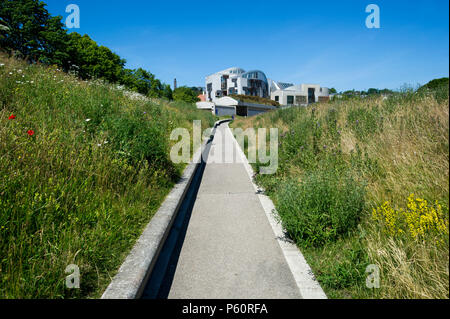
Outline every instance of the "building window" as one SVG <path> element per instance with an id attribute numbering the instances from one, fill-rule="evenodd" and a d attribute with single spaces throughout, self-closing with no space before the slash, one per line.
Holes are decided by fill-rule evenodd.
<path id="1" fill-rule="evenodd" d="M 278 102 L 279 102 L 279 96 L 275 96 L 275 101 Z"/>
<path id="2" fill-rule="evenodd" d="M 296 96 L 296 104 L 298 105 L 305 104 L 307 103 L 307 99 L 306 96 L 304 96 L 298 95 L 300 96 Z"/>
<path id="3" fill-rule="evenodd" d="M 294 96 L 287 96 L 287 104 L 290 105 L 294 104 Z"/>
<path id="4" fill-rule="evenodd" d="M 212 88 L 212 83 L 207 83 L 207 92 L 209 101 L 211 101 L 212 97 L 211 98 Z"/>
<path id="5" fill-rule="evenodd" d="M 229 75 L 223 75 L 221 78 L 221 89 L 226 91 L 227 89 L 227 81 L 229 77 L 227 76 Z"/>

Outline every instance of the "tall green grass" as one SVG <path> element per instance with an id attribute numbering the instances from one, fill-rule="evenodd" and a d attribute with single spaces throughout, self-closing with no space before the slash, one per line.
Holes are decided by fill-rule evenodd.
<path id="1" fill-rule="evenodd" d="M 280 131 L 279 146 L 279 169 L 275 175 L 256 175 L 256 181 L 263 187 L 274 202 L 282 223 L 288 234 L 298 244 L 329 297 L 336 298 L 448 298 L 449 262 L 448 222 L 449 192 L 449 123 L 448 86 L 422 91 L 404 90 L 387 98 L 377 97 L 338 100 L 306 107 L 283 109 L 246 119 L 238 118 L 232 125 L 245 129 L 249 127 L 278 127 Z M 447 230 L 436 235 L 426 231 L 427 240 L 414 239 L 407 236 L 391 236 L 383 231 L 382 225 L 371 217 L 372 210 L 388 201 L 397 209 L 403 208 L 411 192 L 431 203 L 439 202 L 443 208 L 442 218 Z M 365 268 L 370 264 L 380 267 L 381 285 L 380 289 L 367 289 Z"/>
<path id="2" fill-rule="evenodd" d="M 210 113 L 199 111 L 193 105 L 130 98 L 114 86 L 99 81 L 83 82 L 56 69 L 26 64 L 0 56 L 0 97 L 0 298 L 95 298 L 101 295 L 127 254 L 182 172 L 184 165 L 174 165 L 169 158 L 170 147 L 175 141 L 169 141 L 170 132 L 177 127 L 185 127 L 192 131 L 192 119 L 202 120 L 203 128 L 212 126 L 214 118 Z M 65 267 L 70 264 L 78 264 L 81 274 L 81 288 L 70 290 L 65 287 Z M 27 133 L 34 130 L 33 136 Z"/>

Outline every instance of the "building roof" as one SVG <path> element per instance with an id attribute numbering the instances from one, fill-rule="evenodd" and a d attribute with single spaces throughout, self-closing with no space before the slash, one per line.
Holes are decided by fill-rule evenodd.
<path id="1" fill-rule="evenodd" d="M 237 67 L 232 67 L 227 69 L 208 75 L 210 76 L 216 74 L 222 74 L 239 75 L 245 73 L 245 70 L 241 68 Z"/>
<path id="2" fill-rule="evenodd" d="M 243 78 L 254 79 L 265 80 L 263 81 L 267 82 L 267 78 L 263 71 L 257 70 L 252 70 L 247 72 L 246 72 L 240 76 L 244 77 Z"/>
<path id="3" fill-rule="evenodd" d="M 294 85 L 295 84 L 290 83 L 278 82 L 275 81 L 270 79 L 269 82 L 270 82 L 271 90 L 271 91 L 282 90 L 283 90 Z"/>
<path id="4" fill-rule="evenodd" d="M 230 97 L 226 96 L 215 100 L 215 105 L 222 106 L 235 106 L 239 104 L 239 101 Z"/>
<path id="5" fill-rule="evenodd" d="M 294 85 L 284 88 L 284 90 L 293 91 L 302 91 L 302 84 L 298 84 L 300 85 Z"/>
<path id="6" fill-rule="evenodd" d="M 277 83 L 280 88 L 281 89 L 285 89 L 289 87 L 292 87 L 293 85 L 294 84 L 290 83 L 277 82 Z"/>

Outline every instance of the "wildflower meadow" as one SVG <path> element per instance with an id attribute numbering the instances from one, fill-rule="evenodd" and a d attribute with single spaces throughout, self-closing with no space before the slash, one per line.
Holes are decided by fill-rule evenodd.
<path id="1" fill-rule="evenodd" d="M 124 90 L 100 80 L 82 81 L 53 67 L 31 65 L 0 55 L 0 291 L 1 298 L 92 298 L 100 296 L 148 222 L 180 175 L 185 164 L 175 165 L 170 161 L 169 152 L 172 142 L 169 137 L 173 127 L 184 127 L 192 131 L 192 119 L 200 119 L 204 128 L 212 126 L 215 119 L 210 113 L 199 111 L 191 104 L 144 98 L 134 99 Z M 70 290 L 65 287 L 66 266 L 76 264 L 82 274 L 80 288 Z"/>
<path id="2" fill-rule="evenodd" d="M 288 235 L 297 243 L 329 298 L 449 298 L 449 110 L 447 84 L 429 89 L 425 86 L 418 90 L 406 88 L 387 96 L 376 95 L 365 98 L 345 98 L 306 107 L 293 107 L 245 119 L 238 119 L 232 124 L 236 127 L 276 127 L 280 128 L 279 151 L 279 168 L 276 174 L 268 176 L 257 175 L 256 180 L 273 200 Z M 368 265 L 379 269 L 380 288 L 367 288 L 366 283 Z M 256 147 L 247 143 L 246 148 Z"/>

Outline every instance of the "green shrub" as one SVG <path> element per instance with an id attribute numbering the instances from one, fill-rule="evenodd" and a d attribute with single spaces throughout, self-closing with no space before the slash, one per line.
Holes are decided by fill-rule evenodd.
<path id="1" fill-rule="evenodd" d="M 417 92 L 421 95 L 426 94 L 430 94 L 434 96 L 438 103 L 441 103 L 448 99 L 449 95 L 449 79 L 450 78 L 446 77 L 444 78 L 436 79 L 432 80 L 423 86 L 418 89 Z"/>
<path id="2" fill-rule="evenodd" d="M 438 87 L 433 90 L 433 93 L 435 98 L 438 103 L 442 103 L 447 100 L 448 100 L 449 96 L 449 92 L 448 79 L 447 80 L 447 85 L 443 85 Z"/>
<path id="3" fill-rule="evenodd" d="M 168 144 L 163 131 L 158 127 L 157 123 L 146 120 L 142 114 L 136 115 L 123 114 L 122 116 L 112 118 L 108 124 L 109 132 L 112 144 L 119 154 L 133 161 L 145 159 L 152 165 L 164 166 L 168 164 Z"/>
<path id="4" fill-rule="evenodd" d="M 382 118 L 378 108 L 376 107 L 371 108 L 363 107 L 359 107 L 352 109 L 348 112 L 347 119 L 348 124 L 352 129 L 360 140 L 363 140 L 374 133 L 380 131 L 382 128 Z"/>
<path id="5" fill-rule="evenodd" d="M 234 125 L 277 126 L 281 121 L 279 143 L 279 169 L 274 175 L 256 175 L 256 181 L 273 200 L 287 234 L 297 242 L 318 280 L 329 298 L 448 298 L 448 257 L 448 240 L 444 245 L 404 239 L 393 241 L 369 220 L 370 208 L 380 206 L 387 200 L 394 203 L 413 192 L 431 200 L 437 200 L 448 208 L 448 133 L 448 83 L 416 91 L 410 87 L 405 87 L 399 92 L 379 92 L 388 96 L 362 98 L 356 97 L 337 99 L 328 104 L 321 103 L 305 108 L 283 109 L 261 115 L 262 120 L 236 119 Z M 380 265 L 381 274 L 381 289 L 367 289 L 365 267 L 369 264 Z"/>
<path id="6" fill-rule="evenodd" d="M 418 91 L 427 90 L 434 90 L 438 88 L 447 87 L 448 89 L 449 83 L 449 78 L 447 77 L 442 77 L 444 78 L 434 79 L 430 81 L 426 84 L 420 88 L 419 87 Z"/>
<path id="7" fill-rule="evenodd" d="M 194 103 L 200 101 L 200 100 L 196 91 L 195 91 L 191 88 L 183 86 L 184 87 L 179 87 L 174 90 L 173 93 L 173 99 L 176 101 L 183 101 L 189 103 Z"/>
<path id="8" fill-rule="evenodd" d="M 365 205 L 365 192 L 363 186 L 348 175 L 340 177 L 332 171 L 319 171 L 306 174 L 301 183 L 294 181 L 288 181 L 281 185 L 277 197 L 277 208 L 284 226 L 290 237 L 303 246 L 319 246 L 336 239 L 354 229 L 357 225 Z"/>
<path id="9" fill-rule="evenodd" d="M 355 287 L 364 286 L 367 274 L 365 271 L 368 264 L 370 264 L 369 258 L 362 239 L 356 235 L 343 241 L 339 241 L 326 245 L 322 248 L 311 252 L 318 257 L 314 259 L 314 266 L 320 269 L 316 275 L 322 286 L 327 288 L 328 291 L 332 291 Z M 335 297 L 341 298 L 346 296 L 339 295 Z M 334 258 L 329 258 L 329 256 L 334 256 Z"/>

